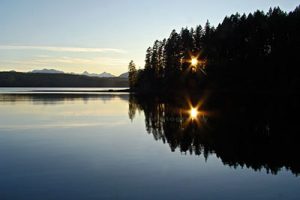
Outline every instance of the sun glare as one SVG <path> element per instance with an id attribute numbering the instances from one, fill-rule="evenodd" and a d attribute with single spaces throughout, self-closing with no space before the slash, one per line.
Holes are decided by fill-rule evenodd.
<path id="1" fill-rule="evenodd" d="M 198 110 L 195 108 L 191 108 L 190 112 L 190 116 L 192 119 L 196 119 L 198 115 Z"/>

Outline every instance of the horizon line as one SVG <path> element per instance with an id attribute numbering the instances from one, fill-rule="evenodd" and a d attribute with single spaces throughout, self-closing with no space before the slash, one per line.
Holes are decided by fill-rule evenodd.
<path id="1" fill-rule="evenodd" d="M 34 71 L 53 70 L 58 72 L 62 72 L 62 74 L 71 74 L 80 75 L 84 75 L 85 71 L 86 72 L 91 75 L 94 74 L 101 75 L 99 74 L 107 73 L 112 75 L 116 77 L 117 77 L 123 74 L 127 73 L 129 72 L 123 72 L 118 75 L 117 75 L 114 73 L 109 72 L 105 71 L 102 72 L 98 74 L 98 73 L 93 72 L 89 72 L 86 70 L 81 73 L 79 71 L 78 73 L 74 72 L 65 72 L 65 71 L 52 68 L 45 68 L 41 69 L 34 69 L 30 71 L 19 71 L 11 69 L 12 70 L 4 70 L 0 71 L 1 72 L 8 72 L 25 73 L 32 73 Z"/>

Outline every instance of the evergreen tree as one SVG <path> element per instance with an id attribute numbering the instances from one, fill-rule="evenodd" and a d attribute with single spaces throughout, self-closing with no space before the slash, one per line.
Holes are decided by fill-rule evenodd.
<path id="1" fill-rule="evenodd" d="M 199 51 L 200 52 L 202 48 L 202 41 L 201 41 L 203 34 L 203 30 L 201 25 L 200 25 L 196 27 L 194 34 L 195 47 L 195 51 Z"/>
<path id="2" fill-rule="evenodd" d="M 215 28 L 207 21 L 204 27 L 200 25 L 194 29 L 182 28 L 179 35 L 174 29 L 168 38 L 161 41 L 156 40 L 152 48 L 147 48 L 145 63 L 145 69 L 138 72 L 137 84 L 140 90 L 146 91 L 149 90 L 155 91 L 190 90 L 191 81 L 196 82 L 197 88 L 203 88 L 209 81 L 211 89 L 226 90 L 244 90 L 248 91 L 269 90 L 273 91 L 296 90 L 300 90 L 300 71 L 294 63 L 299 63 L 300 39 L 300 6 L 288 14 L 277 8 L 270 9 L 267 14 L 261 11 L 257 11 L 248 15 L 241 15 L 237 13 L 227 17 Z M 192 56 L 198 56 L 199 61 L 204 61 L 205 65 L 205 73 L 207 77 L 198 74 L 202 69 L 197 69 L 194 75 L 189 74 L 190 61 Z M 200 65 L 197 67 L 204 67 Z"/>
<path id="3" fill-rule="evenodd" d="M 135 63 L 131 60 L 128 66 L 129 76 L 129 85 L 130 89 L 134 89 L 136 85 L 137 76 L 137 72 Z"/>
<path id="4" fill-rule="evenodd" d="M 145 65 L 145 70 L 150 70 L 151 68 L 151 61 L 152 53 L 152 49 L 153 48 L 149 47 L 146 52 Z"/>

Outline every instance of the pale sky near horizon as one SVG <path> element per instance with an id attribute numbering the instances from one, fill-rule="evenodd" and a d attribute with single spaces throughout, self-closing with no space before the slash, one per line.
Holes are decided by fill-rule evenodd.
<path id="1" fill-rule="evenodd" d="M 183 27 L 194 27 L 199 24 L 204 25 L 207 19 L 214 25 L 220 23 L 226 15 L 237 13 L 249 13 L 258 9 L 268 11 L 270 7 L 280 6 L 281 9 L 288 12 L 293 10 L 300 4 L 299 0 L 213 0 L 209 1 L 199 0 L 151 0 L 147 1 L 135 0 L 0 0 L 0 71 L 14 70 L 19 71 L 30 71 L 34 69 L 48 68 L 78 73 L 85 71 L 96 73 L 107 72 L 117 75 L 127 71 L 127 66 L 130 60 L 134 60 L 138 67 L 143 68 L 146 48 L 153 45 L 154 40 L 168 37 L 173 29 L 179 30 Z"/>

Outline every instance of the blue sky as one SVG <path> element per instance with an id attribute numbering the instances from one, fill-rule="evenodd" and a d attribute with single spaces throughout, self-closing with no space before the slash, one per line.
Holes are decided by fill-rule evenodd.
<path id="1" fill-rule="evenodd" d="M 6 70 L 29 71 L 33 69 L 52 68 L 69 72 L 79 73 L 86 71 L 97 73 L 107 71 L 117 75 L 127 70 L 127 66 L 130 60 L 134 60 L 138 66 L 143 67 L 145 51 L 148 46 L 152 46 L 154 40 L 168 37 L 172 29 L 179 30 L 183 27 L 193 27 L 199 24 L 203 25 L 207 19 L 215 26 L 226 16 L 237 12 L 242 13 L 249 13 L 258 9 L 266 11 L 271 7 L 279 6 L 286 11 L 294 10 L 296 6 L 300 4 L 299 0 L 212 0 L 208 1 L 200 0 L 151 0 L 147 1 L 137 0 L 12 0 L 0 0 L 0 71 Z"/>

